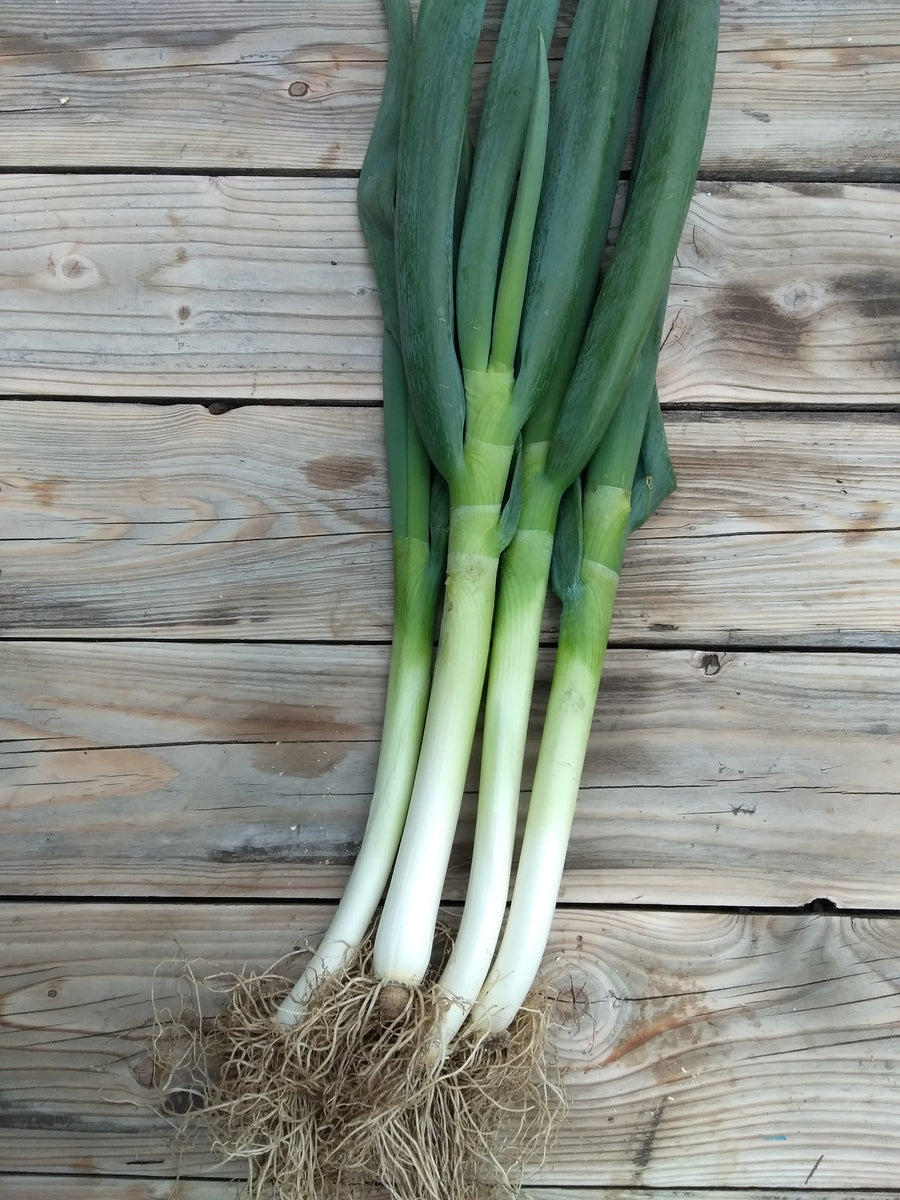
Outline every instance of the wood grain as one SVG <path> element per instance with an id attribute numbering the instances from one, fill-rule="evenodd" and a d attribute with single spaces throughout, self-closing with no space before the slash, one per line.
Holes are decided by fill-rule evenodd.
<path id="1" fill-rule="evenodd" d="M 571 908 L 559 914 L 546 964 L 546 989 L 557 997 L 561 1025 L 557 1042 L 572 1107 L 567 1126 L 541 1181 L 544 1185 L 802 1188 L 808 1179 L 821 1189 L 890 1188 L 900 1147 L 897 1075 L 898 920 L 707 913 L 589 912 Z M 175 1164 L 169 1129 L 150 1109 L 151 1093 L 136 1080 L 145 1077 L 143 1050 L 152 973 L 158 1006 L 176 1004 L 173 957 L 184 954 L 202 980 L 210 962 L 248 968 L 286 951 L 325 920 L 325 910 L 242 906 L 8 906 L 3 910 L 6 987 L 0 1019 L 7 1044 L 0 1127 L 3 1166 L 8 1172 L 40 1161 L 47 1172 L 169 1175 Z M 205 1173 L 211 1159 L 200 1147 L 186 1146 L 179 1160 L 184 1175 Z"/>
<path id="2" fill-rule="evenodd" d="M 370 400 L 380 395 L 380 312 L 356 214 L 355 181 L 346 179 L 30 176 L 2 177 L 3 226 L 10 234 L 0 287 L 3 320 L 0 347 L 4 391 L 77 395 L 269 399 Z"/>
<path id="3" fill-rule="evenodd" d="M 171 176 L 0 175 L 0 232 L 5 250 L 0 283 L 0 393 L 82 397 L 369 403 L 380 399 L 380 321 L 377 298 L 356 218 L 354 180 Z M 696 191 L 673 278 L 659 382 L 665 404 L 896 405 L 900 391 L 896 298 L 900 269 L 900 189 L 893 187 L 705 182 Z"/>
<path id="4" fill-rule="evenodd" d="M 97 1176 L 42 1176 L 4 1175 L 0 1171 L 0 1195 L 5 1182 L 14 1192 L 15 1200 L 241 1200 L 236 1183 L 229 1181 L 203 1180 L 181 1178 L 176 1180 L 113 1178 Z M 826 1192 L 809 1189 L 682 1189 L 653 1189 L 654 1200 L 859 1200 L 859 1192 L 830 1189 Z M 522 1190 L 523 1200 L 647 1200 L 647 1190 L 623 1187 L 581 1188 L 574 1189 L 532 1186 Z M 897 1193 L 867 1189 L 864 1200 L 893 1200 Z M 361 1188 L 354 1195 L 355 1200 L 383 1200 L 374 1188 L 370 1191 Z"/>
<path id="5" fill-rule="evenodd" d="M 215 417 L 200 407 L 8 402 L 0 404 L 0 508 L 8 541 L 0 587 L 0 624 L 8 635 L 369 641 L 389 639 L 391 615 L 388 509 L 378 410 L 246 407 Z M 637 534 L 627 555 L 612 639 L 631 644 L 793 645 L 897 648 L 900 642 L 896 597 L 900 588 L 900 485 L 894 466 L 900 454 L 900 422 L 894 414 L 846 416 L 707 415 L 682 412 L 669 421 L 672 451 L 681 484 L 658 517 Z"/>
<path id="6" fill-rule="evenodd" d="M 375 768 L 391 623 L 388 508 L 380 426 L 380 318 L 355 210 L 355 182 L 382 87 L 386 49 L 381 0 L 137 0 L 5 5 L 0 40 L 0 893 L 0 1193 L 11 1200 L 232 1200 L 237 1185 L 199 1143 L 178 1147 L 145 1082 L 150 998 L 176 1003 L 185 958 L 199 975 L 267 964 L 324 929 L 361 837 Z M 553 1160 L 525 1197 L 544 1200 L 897 1200 L 900 1141 L 898 794 L 900 630 L 900 238 L 900 10 L 894 0 L 723 0 L 718 71 L 701 173 L 674 270 L 659 378 L 680 488 L 630 546 L 546 973 L 573 1110 Z M 445 894 L 447 917 L 458 913 L 472 833 L 473 770 Z M 503 2 L 490 0 L 474 90 L 478 105 Z M 535 723 L 546 697 L 550 648 L 541 657 Z M 565 0 L 553 61 L 558 62 L 573 4 Z"/>
<path id="7" fill-rule="evenodd" d="M 384 647 L 47 643 L 8 645 L 3 659 L 4 693 L 0 701 L 0 771 L 6 799 L 0 810 L 0 893 L 25 896 L 317 897 L 338 895 L 359 845 L 374 777 L 387 655 Z M 860 909 L 900 907 L 894 857 L 899 832 L 897 655 L 614 651 L 609 656 L 588 753 L 562 899 L 582 903 L 804 905 L 820 897 Z M 462 897 L 471 839 L 476 774 L 473 770 L 446 896 Z M 543 656 L 525 780 L 531 773 L 551 665 Z"/>
<path id="8" fill-rule="evenodd" d="M 1 165 L 24 168 L 36 166 L 225 170 L 356 170 L 361 162 L 382 86 L 387 41 L 377 0 L 343 0 L 338 6 L 315 0 L 300 7 L 259 0 L 249 14 L 239 0 L 188 0 L 133 0 L 126 12 L 111 0 L 93 0 L 89 8 L 74 5 L 63 23 L 52 0 L 32 0 L 4 20 L 0 97 L 5 133 Z M 702 170 L 711 175 L 896 178 L 900 163 L 900 139 L 892 115 L 900 74 L 900 16 L 891 0 L 801 0 L 787 7 L 778 0 L 723 0 L 719 68 Z M 502 5 L 490 4 L 485 56 Z"/>
<path id="9" fill-rule="evenodd" d="M 900 191 L 894 187 L 861 187 L 796 184 L 788 185 L 701 182 L 695 194 L 672 276 L 666 340 L 660 362 L 660 389 L 666 403 L 795 403 L 877 405 L 897 396 L 900 384 L 897 285 L 900 275 L 900 239 L 895 237 Z"/>

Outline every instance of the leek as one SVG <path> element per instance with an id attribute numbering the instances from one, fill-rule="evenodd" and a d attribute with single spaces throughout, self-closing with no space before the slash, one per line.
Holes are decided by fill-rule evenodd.
<path id="1" fill-rule="evenodd" d="M 549 933 L 560 883 L 601 674 L 626 538 L 633 525 L 632 495 L 648 413 L 654 401 L 653 377 L 656 365 L 659 329 L 663 308 L 646 342 L 636 371 L 602 441 L 582 479 L 577 479 L 564 495 L 556 532 L 551 573 L 553 589 L 562 603 L 556 659 L 510 908 L 502 939 L 487 980 L 478 997 L 472 1021 L 482 1035 L 506 1030 L 523 1004 L 537 974 Z M 643 475 L 644 486 L 650 490 L 651 481 Z"/>
<path id="2" fill-rule="evenodd" d="M 445 166 L 459 154 L 461 132 L 451 142 L 449 155 L 439 143 L 422 145 L 424 122 L 434 134 L 434 112 L 449 108 L 458 125 L 466 120 L 471 69 L 483 4 L 440 5 L 433 1 L 420 9 L 400 152 L 397 205 L 397 267 L 404 349 L 414 406 L 425 441 L 448 482 L 451 504 L 445 601 L 431 694 L 408 815 L 376 935 L 373 962 L 377 978 L 405 988 L 422 984 L 431 961 L 439 906 L 468 769 L 490 645 L 497 571 L 504 540 L 503 507 L 520 424 L 512 407 L 514 354 L 544 159 L 549 86 L 542 40 L 520 19 L 504 27 L 528 45 L 533 90 L 520 140 L 519 179 L 501 259 L 498 231 L 506 224 L 508 202 L 486 214 L 488 194 L 479 190 L 483 171 L 492 169 L 496 136 L 509 137 L 492 115 L 508 94 L 502 84 L 509 74 L 521 75 L 522 49 L 507 38 L 483 121 L 490 131 L 476 152 L 462 237 L 463 275 L 472 240 L 467 230 L 494 228 L 496 294 L 487 362 L 475 352 L 468 363 L 456 357 L 452 240 L 451 177 Z M 443 204 L 435 204 L 434 186 L 442 177 L 432 158 L 445 167 Z M 451 36 L 465 60 L 464 72 L 446 46 Z M 416 256 L 424 244 L 435 257 L 424 269 Z M 513 171 L 506 170 L 505 189 L 512 191 Z"/>
<path id="3" fill-rule="evenodd" d="M 527 1128 L 529 1106 L 546 1090 L 520 1014 L 539 968 L 559 889 L 627 535 L 652 513 L 674 484 L 654 377 L 669 276 L 699 163 L 715 63 L 718 0 L 578 0 L 557 86 L 551 90 L 547 60 L 558 0 L 507 0 L 475 142 L 470 135 L 472 78 L 486 0 L 421 0 L 414 29 L 408 0 L 384 0 L 391 46 L 385 92 L 360 180 L 360 216 L 378 283 L 384 319 L 384 409 L 393 527 L 395 622 L 381 749 L 370 814 L 356 863 L 330 928 L 298 981 L 276 1002 L 243 989 L 214 1035 L 221 1080 L 214 1109 L 225 1116 L 229 1153 L 247 1158 L 255 1187 L 268 1179 L 285 1200 L 341 1195 L 348 1183 L 378 1178 L 397 1199 L 461 1200 L 486 1184 L 511 1191 L 516 1175 L 502 1160 L 503 1139 Z M 439 969 L 433 969 L 441 900 L 483 698 L 485 709 L 474 851 L 460 927 Z M 507 910 L 525 745 L 548 580 L 562 602 L 556 661 L 511 900 Z M 638 85 L 646 63 L 648 81 L 622 227 L 605 265 L 609 223 Z"/>
<path id="4" fill-rule="evenodd" d="M 496 942 L 496 912 L 506 897 L 528 717 L 552 541 L 562 495 L 580 473 L 621 405 L 637 411 L 635 446 L 626 455 L 629 501 L 646 429 L 657 436 L 646 441 L 647 453 L 659 442 L 653 381 L 662 317 L 660 309 L 697 172 L 710 97 L 717 31 L 716 5 L 696 0 L 688 8 L 674 0 L 660 0 L 659 5 L 622 5 L 616 43 L 620 65 L 625 57 L 618 42 L 630 45 L 639 63 L 650 37 L 648 82 L 635 165 L 620 233 L 571 373 L 561 351 L 552 374 L 544 368 L 544 395 L 524 429 L 524 479 L 521 512 L 516 532 L 504 558 L 488 689 L 475 852 L 459 938 L 439 987 L 446 1005 L 436 1052 L 444 1053 L 479 992 Z M 608 221 L 624 133 L 614 141 L 614 167 L 598 172 L 605 199 L 603 218 Z M 583 306 L 588 288 L 571 287 L 565 308 L 570 313 Z M 598 237 L 589 229 L 595 250 L 576 259 L 599 273 Z M 627 97 L 633 101 L 638 76 L 634 69 L 627 79 Z M 556 205 L 550 222 L 557 230 L 564 225 L 564 212 Z M 572 34 L 575 52 L 582 48 L 577 21 Z M 526 873 L 528 884 L 537 896 L 542 885 Z M 528 989 L 533 981 L 524 965 L 519 969 Z M 529 934 L 529 946 L 542 946 L 541 939 Z M 521 962 L 529 961 L 527 948 L 519 947 Z M 577 15 L 592 12 L 583 0 Z"/>
<path id="5" fill-rule="evenodd" d="M 555 505 L 544 480 L 548 428 L 564 395 L 594 299 L 629 124 L 656 6 L 655 0 L 610 3 L 582 0 L 571 30 L 551 112 L 547 173 L 537 220 L 528 289 L 525 296 L 520 369 L 515 383 L 515 400 L 530 417 L 524 426 L 521 510 L 515 535 L 503 556 L 486 703 L 475 842 L 465 906 L 451 956 L 437 986 L 445 1010 L 434 1052 L 443 1056 L 484 982 L 495 950 L 507 900 L 523 760 L 555 522 Z"/>
<path id="6" fill-rule="evenodd" d="M 394 196 L 396 188 L 397 144 L 403 95 L 412 45 L 412 21 L 406 0 L 386 0 L 390 58 L 383 98 L 360 176 L 358 208 L 378 286 L 384 326 L 382 388 L 391 509 L 394 586 L 394 625 L 380 754 L 365 832 L 355 863 L 330 926 L 300 978 L 278 1007 L 277 1018 L 287 1026 L 298 1023 L 317 982 L 344 969 L 366 936 L 387 883 L 403 829 L 419 751 L 431 679 L 435 617 L 446 554 L 446 490 L 433 474 L 417 426 L 411 418 L 405 371 L 399 347 L 400 331 L 394 263 Z"/>

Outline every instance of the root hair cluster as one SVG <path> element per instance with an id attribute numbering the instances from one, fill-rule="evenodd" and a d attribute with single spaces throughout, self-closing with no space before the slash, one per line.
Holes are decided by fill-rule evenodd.
<path id="1" fill-rule="evenodd" d="M 539 997 L 525 1006 L 504 1035 L 460 1034 L 443 1063 L 432 1055 L 440 1014 L 431 985 L 400 989 L 374 980 L 368 947 L 347 969 L 320 982 L 298 1024 L 288 1027 L 273 1016 L 290 983 L 278 970 L 250 977 L 217 977 L 210 983 L 227 995 L 217 1016 L 200 1020 L 190 1011 L 160 1026 L 152 1044 L 160 1090 L 188 1084 L 204 1098 L 184 1119 L 202 1123 L 217 1152 L 227 1161 L 243 1161 L 251 1200 L 337 1200 L 356 1185 L 379 1183 L 394 1200 L 488 1200 L 515 1195 L 527 1168 L 540 1164 L 546 1156 L 564 1107 L 561 1087 L 548 1066 L 549 1013 Z"/>

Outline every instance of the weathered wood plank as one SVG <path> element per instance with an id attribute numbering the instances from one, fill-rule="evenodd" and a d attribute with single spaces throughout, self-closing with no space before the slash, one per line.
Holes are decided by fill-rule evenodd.
<path id="1" fill-rule="evenodd" d="M 375 402 L 380 393 L 380 322 L 377 299 L 357 221 L 353 180 L 329 179 L 0 175 L 0 235 L 5 250 L 0 295 L 0 393 L 77 396 Z M 660 383 L 665 403 L 862 404 L 896 406 L 900 392 L 896 293 L 900 272 L 900 189 L 890 187 L 703 183 L 697 189 L 673 276 L 668 337 L 661 360 Z"/>
<path id="2" fill-rule="evenodd" d="M 697 913 L 589 912 L 572 909 L 559 914 L 546 964 L 547 986 L 560 996 L 559 1048 L 572 1107 L 567 1126 L 541 1181 L 548 1186 L 802 1188 L 805 1180 L 822 1189 L 893 1188 L 900 1149 L 897 1011 L 899 920 Z M 145 1105 L 151 1096 L 139 1083 L 152 973 L 159 962 L 183 953 L 202 976 L 205 964 L 258 965 L 283 952 L 326 917 L 323 910 L 213 906 L 5 905 L 3 1028 L 8 1049 L 2 1084 L 2 1161 L 7 1172 L 40 1162 L 47 1172 L 168 1175 L 176 1163 L 166 1127 Z M 198 1176 L 210 1163 L 201 1147 L 187 1146 L 179 1160 L 184 1175 Z M 160 1004 L 174 993 L 168 967 L 160 970 L 153 984 Z"/>
<path id="3" fill-rule="evenodd" d="M 234 1182 L 222 1180 L 174 1179 L 136 1179 L 95 1176 L 4 1175 L 0 1172 L 0 1195 L 6 1181 L 14 1200 L 241 1200 Z M 573 1188 L 538 1187 L 523 1188 L 522 1200 L 896 1200 L 897 1192 L 867 1190 L 862 1197 L 859 1192 L 836 1190 L 745 1189 L 634 1189 L 625 1187 Z M 381 1200 L 377 1192 L 359 1189 L 358 1200 Z"/>
<path id="4" fill-rule="evenodd" d="M 0 627 L 15 635 L 365 640 L 389 638 L 391 613 L 388 515 L 379 413 L 374 409 L 243 408 L 215 417 L 202 408 L 8 401 L 0 405 L 0 496 L 8 545 L 0 588 Z M 681 486 L 656 519 L 638 534 L 628 554 L 614 626 L 614 641 L 643 644 L 900 646 L 896 598 L 900 588 L 900 420 L 895 416 L 720 416 L 680 413 L 670 419 L 670 439 Z"/>
<path id="5" fill-rule="evenodd" d="M 229 1181 L 210 1181 L 191 1179 L 135 1179 L 94 1176 L 0 1175 L 0 1195 L 7 1194 L 17 1200 L 239 1200 L 236 1185 Z"/>
<path id="6" fill-rule="evenodd" d="M 75 395 L 287 399 L 371 400 L 380 394 L 380 313 L 357 219 L 354 181 L 326 179 L 44 177 L 28 175 L 0 178 L 3 230 L 10 233 L 0 286 L 2 390 Z"/>
<path id="7" fill-rule="evenodd" d="M 381 88 L 386 47 L 381 9 L 376 0 L 288 5 L 272 0 L 257 0 L 250 14 L 237 0 L 194 0 L 176 5 L 172 0 L 133 0 L 126 11 L 109 0 L 74 7 L 64 23 L 52 0 L 36 0 L 8 14 L 0 43 L 0 102 L 5 132 L 1 165 L 152 168 L 353 170 L 359 168 Z M 900 73 L 900 16 L 890 0 L 799 0 L 788 7 L 778 0 L 723 0 L 719 70 L 703 165 L 706 173 L 823 178 L 864 173 L 870 177 L 895 178 L 900 167 L 900 137 L 892 117 Z M 491 3 L 486 47 L 503 5 Z"/>
<path id="8" fill-rule="evenodd" d="M 0 895 L 320 897 L 339 895 L 361 837 L 374 775 L 387 657 L 385 647 L 19 643 L 5 648 L 0 703 Z M 900 830 L 898 736 L 898 655 L 748 654 L 612 650 L 608 658 L 569 854 L 562 898 L 581 903 L 803 905 L 822 896 L 856 909 L 900 908 L 895 856 Z M 448 886 L 448 899 L 463 896 L 477 776 L 473 770 Z M 532 767 L 551 662 L 544 656 L 527 769 Z"/>
<path id="9" fill-rule="evenodd" d="M 360 835 L 374 769 L 390 626 L 387 514 L 378 414 L 380 321 L 355 213 L 354 182 L 380 90 L 385 50 L 379 0 L 323 2 L 208 0 L 96 0 L 60 15 L 58 0 L 33 0 L 5 14 L 0 39 L 0 243 L 0 395 L 334 404 L 341 408 L 248 409 L 215 418 L 200 409 L 0 401 L 0 630 L 0 871 L 0 893 L 28 900 L 0 907 L 0 1195 L 34 1200 L 225 1200 L 235 1188 L 198 1148 L 180 1159 L 135 1081 L 154 965 L 181 952 L 228 964 L 266 961 L 325 925 L 326 908 L 233 905 L 235 899 L 318 899 L 338 894 Z M 799 906 L 822 895 L 852 909 L 900 909 L 896 879 L 900 538 L 897 186 L 700 184 L 676 265 L 660 382 L 670 421 L 681 488 L 631 549 L 563 893 L 573 905 L 670 905 L 669 913 L 564 909 L 559 914 L 549 973 L 559 989 L 574 1114 L 536 1200 L 853 1200 L 898 1197 L 897 920 L 683 912 L 684 906 Z M 703 170 L 710 179 L 900 180 L 900 12 L 891 0 L 723 0 L 723 41 Z M 471 825 L 470 794 L 446 895 L 459 900 Z M 70 897 L 216 899 L 217 904 L 83 904 Z M 781 407 L 781 415 L 715 415 L 747 405 Z M 246 170 L 280 177 L 190 177 Z M 828 417 L 791 414 L 797 406 L 834 409 Z M 851 406 L 885 411 L 850 419 Z"/>
<path id="10" fill-rule="evenodd" d="M 900 189 L 888 187 L 700 183 L 696 191 L 676 261 L 669 301 L 667 341 L 660 359 L 660 391 L 666 402 L 894 404 L 900 389 L 900 309 L 896 298 L 900 281 L 900 239 L 895 237 L 900 209 Z"/>

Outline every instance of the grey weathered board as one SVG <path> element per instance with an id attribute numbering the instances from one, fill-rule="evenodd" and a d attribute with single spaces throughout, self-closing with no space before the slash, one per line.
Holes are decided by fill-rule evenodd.
<path id="1" fill-rule="evenodd" d="M 243 407 L 215 417 L 204 408 L 7 401 L 0 405 L 0 486 L 9 543 L 0 598 L 0 624 L 16 636 L 214 638 L 364 641 L 388 639 L 391 621 L 389 515 L 378 411 L 370 409 Z M 613 634 L 613 641 L 900 648 L 900 475 L 900 419 L 893 413 L 744 414 L 720 411 L 672 413 L 668 432 L 680 486 L 652 523 L 635 534 L 626 559 Z M 101 431 L 103 453 L 91 452 Z"/>
<path id="2" fill-rule="evenodd" d="M 179 1151 L 140 1083 L 151 992 L 165 999 L 179 954 L 206 970 L 264 965 L 322 929 L 361 835 L 377 750 L 391 620 L 388 510 L 380 436 L 378 304 L 355 213 L 355 180 L 379 95 L 386 49 L 379 0 L 91 0 L 90 5 L 31 0 L 4 10 L 0 40 L 0 930 L 0 1196 L 14 1200 L 228 1200 L 236 1189 L 202 1144 Z M 556 990 L 571 1115 L 556 1153 L 529 1193 L 536 1200 L 889 1200 L 900 1195 L 900 902 L 896 869 L 900 814 L 900 10 L 894 0 L 725 0 L 710 136 L 674 273 L 659 381 L 680 488 L 630 546 L 546 976 Z M 460 901 L 472 818 L 471 787 L 445 898 L 450 912 Z M 556 614 L 549 605 L 536 718 L 545 694 Z M 480 81 L 502 4 L 491 0 Z"/>
<path id="3" fill-rule="evenodd" d="M 203 645 L 43 641 L 6 646 L 7 695 L 0 702 L 0 770 L 7 781 L 7 804 L 0 814 L 0 892 L 22 895 L 119 895 L 316 898 L 339 891 L 361 835 L 376 756 L 388 648 L 367 646 Z M 894 831 L 900 794 L 896 713 L 900 707 L 900 654 L 621 649 L 610 651 L 570 852 L 563 899 L 585 903 L 802 905 L 821 897 L 857 909 L 900 907 Z M 471 835 L 473 778 L 448 894 L 458 899 Z M 550 654 L 543 659 L 538 702 L 544 700 Z"/>
<path id="4" fill-rule="evenodd" d="M 387 44 L 377 0 L 257 0 L 250 8 L 239 0 L 191 0 L 189 7 L 166 0 L 134 0 L 126 7 L 112 0 L 67 5 L 65 21 L 55 0 L 33 0 L 3 16 L 0 106 L 4 114 L 3 162 L 30 167 L 42 164 L 78 169 L 115 166 L 212 170 L 307 169 L 344 172 L 359 168 L 379 97 Z M 833 178 L 835 174 L 894 179 L 900 162 L 900 138 L 894 101 L 900 81 L 900 12 L 890 0 L 723 0 L 720 67 L 703 166 L 708 173 L 733 177 Z M 492 27 L 503 4 L 491 0 Z"/>
<path id="5" fill-rule="evenodd" d="M 180 1177 L 176 1179 L 138 1179 L 123 1177 L 4 1176 L 0 1173 L 0 1189 L 6 1185 L 18 1200 L 235 1200 L 234 1184 L 220 1181 Z M 653 1200 L 893 1200 L 896 1192 L 870 1189 L 864 1191 L 833 1189 L 823 1191 L 811 1186 L 798 1189 L 675 1189 L 653 1188 Z M 647 1200 L 647 1189 L 623 1187 L 578 1188 L 578 1200 Z M 571 1200 L 573 1193 L 570 1189 L 531 1185 L 522 1190 L 523 1200 Z M 377 1192 L 361 1190 L 355 1200 L 375 1200 Z"/>
<path id="6" fill-rule="evenodd" d="M 355 212 L 355 181 L 344 178 L 164 175 L 25 175 L 0 173 L 0 232 L 5 250 L 0 282 L 0 393 L 82 397 L 370 403 L 379 398 L 380 326 L 376 294 Z M 900 191 L 894 184 L 701 182 L 696 189 L 675 267 L 659 377 L 663 402 L 694 405 L 894 405 L 898 374 L 896 277 L 900 271 Z"/>

